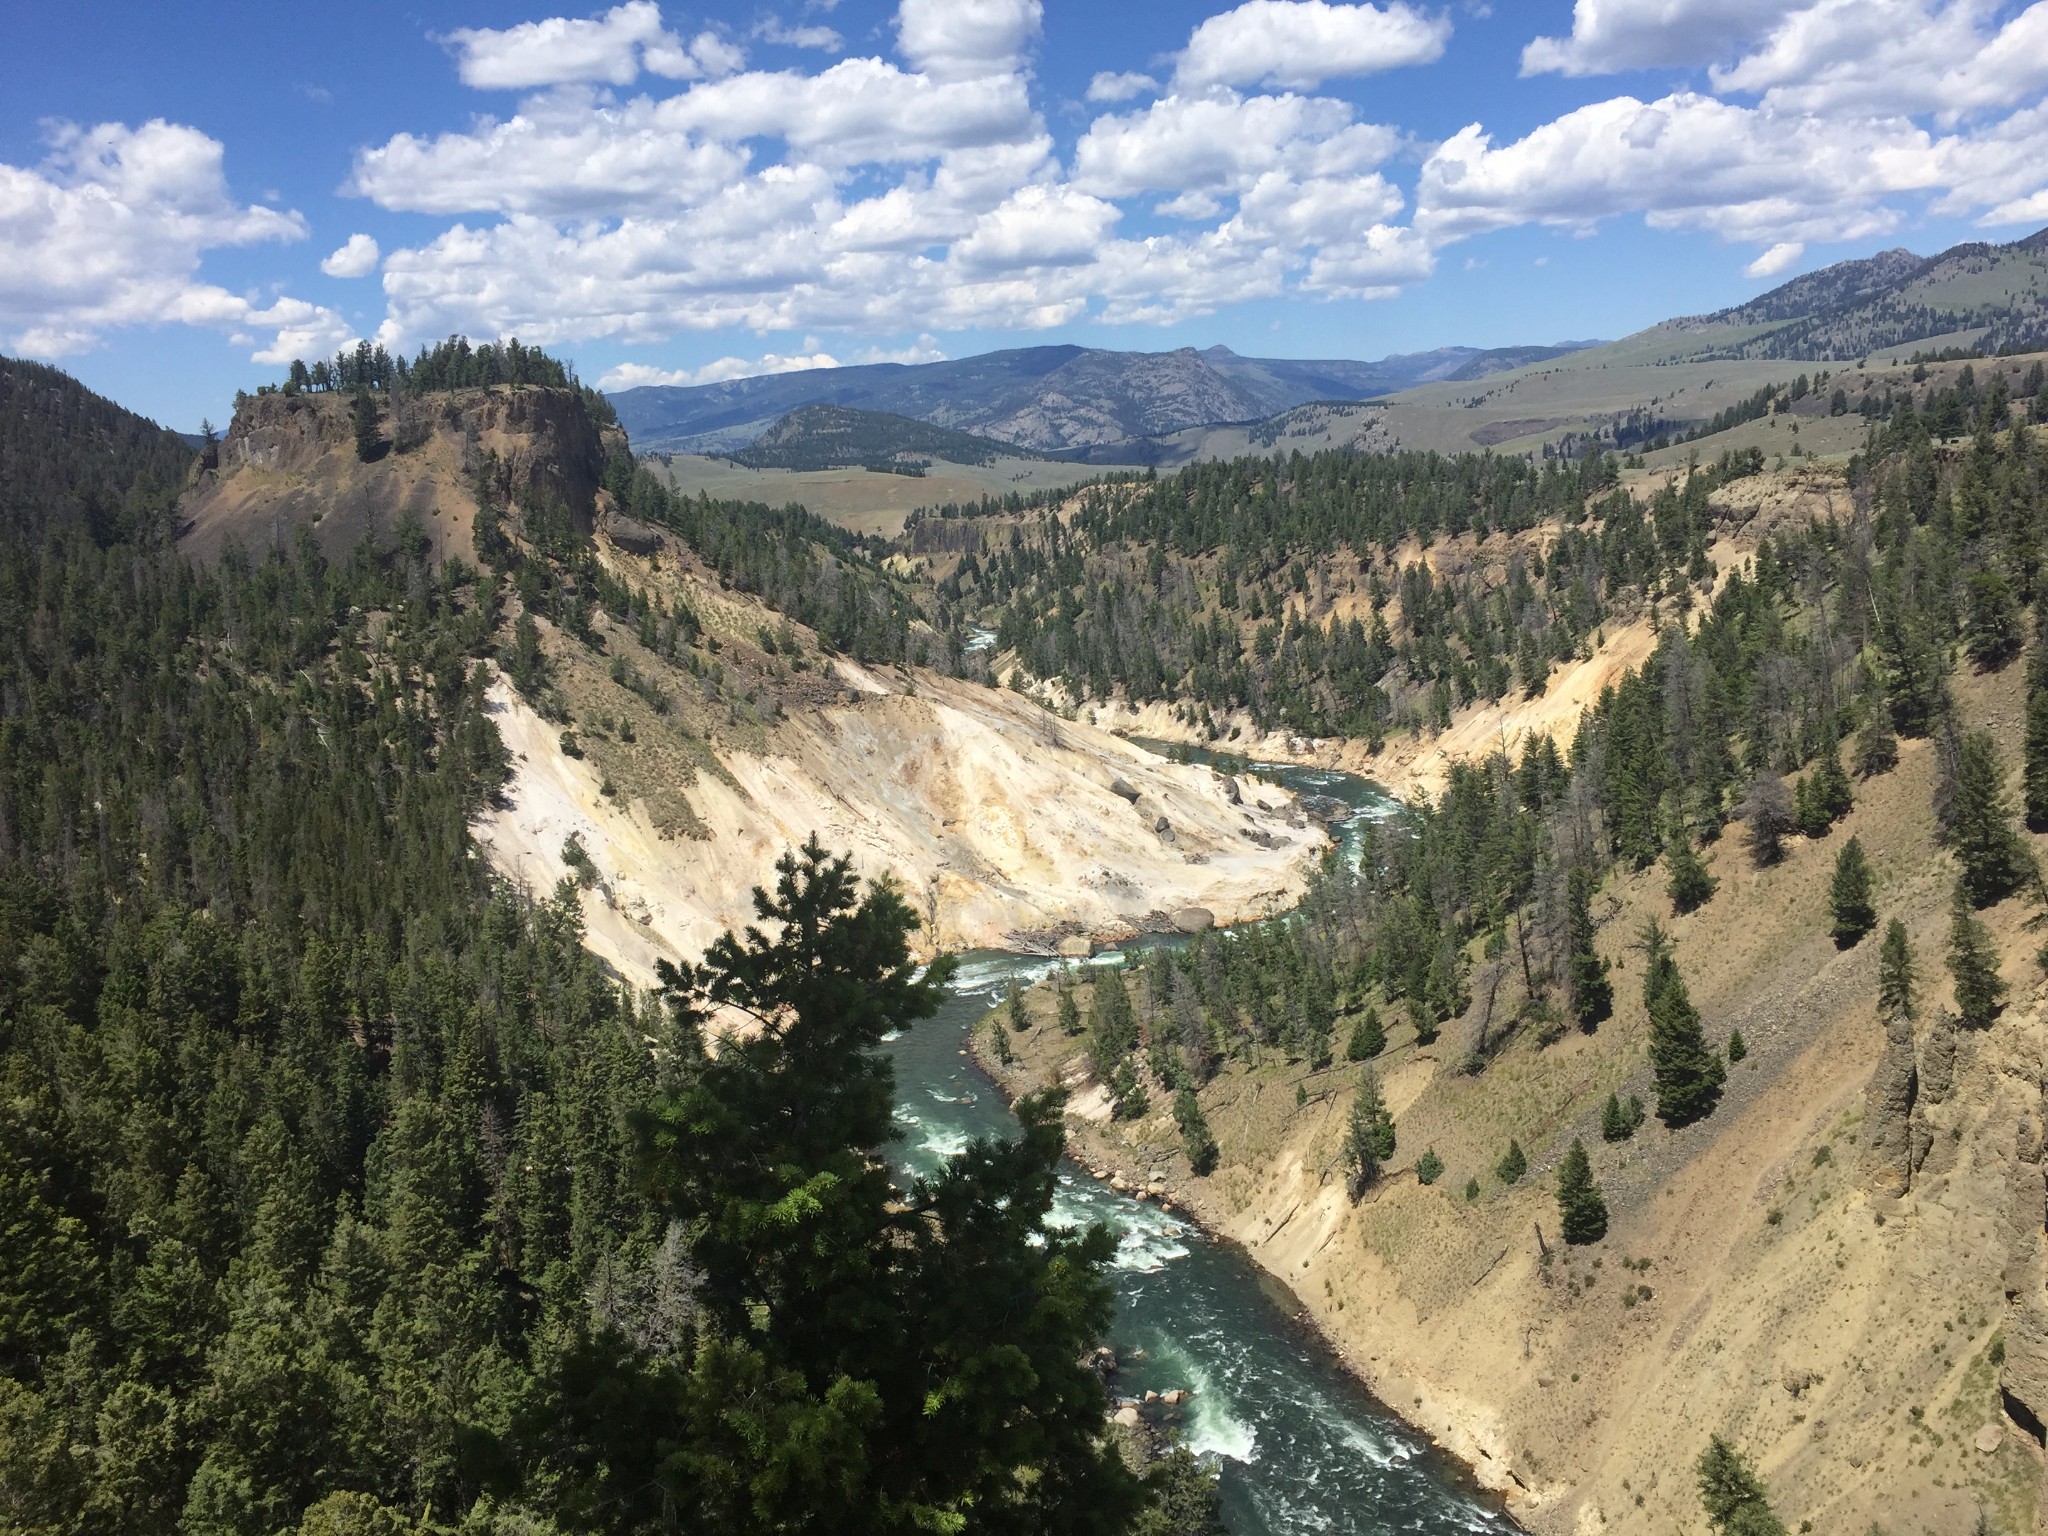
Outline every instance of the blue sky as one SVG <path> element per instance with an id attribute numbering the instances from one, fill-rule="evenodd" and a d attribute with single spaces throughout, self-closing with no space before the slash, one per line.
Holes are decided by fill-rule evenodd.
<path id="1" fill-rule="evenodd" d="M 691 8 L 645 0 L 586 9 L 535 4 L 32 4 L 3 0 L 9 90 L 0 99 L 0 350 L 53 359 L 124 403 L 183 429 L 228 416 L 232 394 L 362 335 L 411 349 L 449 331 L 537 339 L 612 387 L 1056 341 L 1145 349 L 1222 342 L 1248 354 L 1337 356 L 1619 335 L 1666 316 L 1723 306 L 1813 266 L 1899 244 L 1927 253 L 1964 239 L 2012 240 L 2048 222 L 2048 0 L 1612 0 L 1128 3 L 1106 0 L 807 0 Z"/>

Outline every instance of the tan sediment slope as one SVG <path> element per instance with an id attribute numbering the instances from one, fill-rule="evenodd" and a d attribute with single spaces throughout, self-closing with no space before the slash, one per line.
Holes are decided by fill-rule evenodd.
<path id="1" fill-rule="evenodd" d="M 1210 1178 L 1189 1177 L 1168 1112 L 1129 1128 L 1076 1122 L 1082 1152 L 1118 1170 L 1168 1170 L 1172 1193 L 1286 1283 L 1379 1395 L 1507 1491 L 1518 1517 L 1543 1533 L 1702 1529 L 1691 1465 L 1712 1432 L 1729 1436 L 1755 1457 L 1788 1529 L 1950 1533 L 2037 1530 L 2043 1458 L 2021 1426 L 2048 1406 L 2048 1292 L 2044 1292 L 2043 1084 L 2048 1008 L 2024 897 L 1987 912 L 2014 998 L 1992 1030 L 1958 1038 L 1939 1026 L 1952 860 L 1929 841 L 1932 747 L 1911 741 L 1898 770 L 1862 786 L 1846 823 L 1768 872 L 1753 872 L 1736 832 L 1707 853 L 1721 892 L 1695 915 L 1671 919 L 1661 867 L 1611 879 L 1596 905 L 1601 948 L 1615 963 L 1616 1015 L 1594 1035 L 1571 1034 L 1546 1049 L 1524 1035 L 1474 1078 L 1457 1070 L 1468 1038 L 1456 1022 L 1426 1051 L 1404 1025 L 1379 1064 L 1399 1126 L 1398 1172 L 1358 1207 L 1345 1197 L 1340 1145 L 1358 1068 L 1232 1067 L 1202 1094 L 1224 1156 Z M 1650 1094 L 1635 931 L 1652 914 L 1664 921 L 1711 1038 L 1739 1027 L 1750 1049 L 1712 1118 L 1676 1134 L 1651 1123 L 1618 1147 L 1600 1140 L 1599 1112 L 1609 1092 Z M 1918 1096 L 1909 1117 L 1872 1114 L 1865 1093 L 1886 1046 L 1875 1016 L 1876 936 L 1842 954 L 1827 939 L 1826 888 L 1835 855 L 1849 835 L 1860 836 L 1877 869 L 1879 911 L 1908 925 L 1919 959 Z M 1588 1250 L 1559 1244 L 1553 1170 L 1574 1135 L 1584 1139 L 1613 1214 L 1608 1238 Z M 1998 678 L 1956 678 L 1964 719 L 1992 731 L 2016 764 L 2021 683 L 2017 666 Z M 1044 1021 L 1022 1038 L 1015 1087 L 1059 1077 L 1086 1085 L 1075 1043 Z M 1903 1198 L 1871 1192 L 1863 1161 L 1882 1130 L 1918 1160 Z M 1510 1189 L 1492 1171 L 1511 1135 L 1528 1151 L 1530 1174 Z M 1433 1146 L 1447 1170 L 1433 1187 L 1416 1183 L 1411 1162 Z"/>
<path id="2" fill-rule="evenodd" d="M 601 878 L 582 900 L 591 946 L 631 979 L 647 981 L 657 958 L 696 957 L 717 934 L 753 919 L 750 889 L 772 881 L 775 858 L 814 832 L 829 849 L 850 851 L 864 876 L 893 875 L 942 948 L 1013 947 L 1070 933 L 1111 939 L 1165 924 L 1176 910 L 1200 906 L 1224 923 L 1280 910 L 1295 900 L 1327 836 L 1276 790 L 1248 783 L 1232 805 L 1222 777 L 1206 769 L 1171 765 L 1100 730 L 1056 718 L 1020 697 L 921 672 L 905 680 L 841 664 L 851 703 L 794 711 L 758 749 L 722 749 L 722 772 L 700 774 L 682 790 L 701 828 L 696 836 L 663 836 L 641 798 L 605 797 L 598 765 L 562 755 L 558 732 L 502 684 L 493 694 L 500 731 L 516 756 L 506 807 L 484 816 L 477 832 L 496 868 L 543 894 L 568 872 L 561 853 L 572 832 L 582 839 Z M 1110 789 L 1118 778 L 1137 793 L 1133 804 Z"/>

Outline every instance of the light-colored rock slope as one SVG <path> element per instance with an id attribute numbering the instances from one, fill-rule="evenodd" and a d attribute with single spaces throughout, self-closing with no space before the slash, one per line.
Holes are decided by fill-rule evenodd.
<path id="1" fill-rule="evenodd" d="M 850 851 L 864 876 L 893 875 L 940 945 L 951 950 L 1052 941 L 1058 932 L 1125 937 L 1188 907 L 1206 907 L 1220 923 L 1264 914 L 1292 903 L 1327 836 L 1275 789 L 1248 783 L 1232 805 L 1224 778 L 1206 769 L 1169 764 L 1100 730 L 1059 719 L 1020 697 L 922 672 L 905 681 L 840 664 L 850 703 L 794 711 L 758 750 L 721 750 L 722 774 L 699 774 L 681 792 L 701 825 L 701 836 L 663 836 L 640 798 L 605 797 L 598 764 L 562 755 L 558 732 L 502 684 L 492 694 L 500 730 L 516 759 L 504 807 L 486 814 L 476 829 L 495 866 L 542 895 L 569 872 L 561 856 L 569 835 L 579 835 L 602 879 L 583 899 L 590 945 L 627 976 L 645 983 L 657 958 L 696 957 L 717 934 L 752 919 L 751 888 L 772 881 L 774 860 L 814 832 L 829 849 Z M 1109 788 L 1119 777 L 1138 793 L 1132 804 Z M 1153 830 L 1163 816 L 1171 838 Z"/>

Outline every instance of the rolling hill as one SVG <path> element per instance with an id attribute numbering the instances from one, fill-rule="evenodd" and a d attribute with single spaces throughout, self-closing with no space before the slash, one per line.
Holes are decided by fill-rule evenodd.
<path id="1" fill-rule="evenodd" d="M 988 466 L 1000 458 L 1035 458 L 1040 456 L 1004 442 L 889 413 L 824 404 L 799 407 L 778 421 L 753 444 L 728 455 L 735 462 L 754 469 L 821 470 L 856 466 L 896 473 L 921 473 L 933 459 L 966 466 Z"/>

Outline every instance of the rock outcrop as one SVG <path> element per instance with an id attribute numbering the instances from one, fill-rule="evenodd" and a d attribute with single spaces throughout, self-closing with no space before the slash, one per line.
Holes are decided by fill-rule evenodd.
<path id="1" fill-rule="evenodd" d="M 1874 1194 L 1900 1197 L 1909 1191 L 1915 1161 L 1913 1112 L 1918 1086 L 1911 1015 L 1897 1008 L 1882 1019 L 1887 1045 L 1866 1091 L 1865 1182 Z"/>

